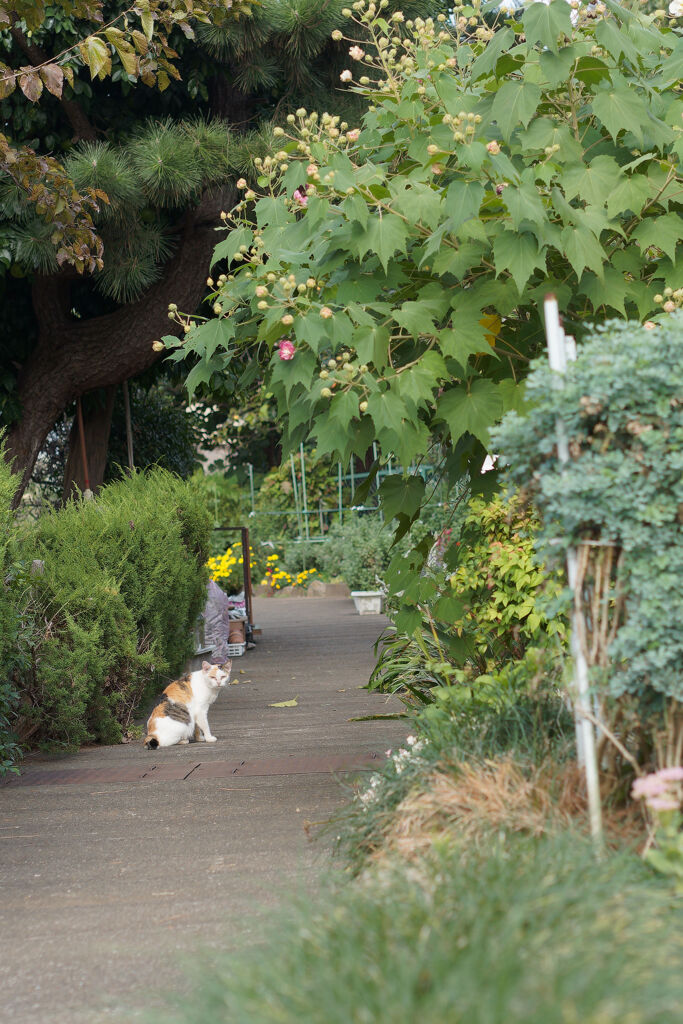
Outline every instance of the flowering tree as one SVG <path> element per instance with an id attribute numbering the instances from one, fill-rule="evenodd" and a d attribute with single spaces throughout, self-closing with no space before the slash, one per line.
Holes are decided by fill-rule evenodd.
<path id="1" fill-rule="evenodd" d="M 348 20 L 349 66 L 340 76 L 371 103 L 358 128 L 335 116 L 298 110 L 277 133 L 280 149 L 259 163 L 256 181 L 238 181 L 245 197 L 230 214 L 222 214 L 228 233 L 213 255 L 228 264 L 211 297 L 215 317 L 204 322 L 176 313 L 185 336 L 164 339 L 173 359 L 196 358 L 187 382 L 190 391 L 230 375 L 242 390 L 262 375 L 280 405 L 286 450 L 312 435 L 320 452 L 344 459 L 365 454 L 373 439 L 407 466 L 438 442 L 445 471 L 456 477 L 468 466 L 476 483 L 495 420 L 523 401 L 523 382 L 529 360 L 544 342 L 538 302 L 549 288 L 557 292 L 568 328 L 580 336 L 584 323 L 616 314 L 644 319 L 653 315 L 655 293 L 677 276 L 676 259 L 683 232 L 680 157 L 683 150 L 682 97 L 671 89 L 680 74 L 681 35 L 665 21 L 605 4 L 573 10 L 564 0 L 532 4 L 520 13 L 491 20 L 479 5 L 457 9 L 454 22 L 384 17 L 385 4 L 357 0 Z M 411 475 L 382 484 L 386 514 L 397 517 L 402 532 L 419 513 L 425 491 L 421 476 Z"/>

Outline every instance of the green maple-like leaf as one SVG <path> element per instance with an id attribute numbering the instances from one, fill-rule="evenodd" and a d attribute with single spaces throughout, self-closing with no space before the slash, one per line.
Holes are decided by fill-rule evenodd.
<path id="1" fill-rule="evenodd" d="M 447 391 L 440 399 L 437 409 L 437 417 L 447 423 L 453 444 L 467 432 L 471 433 L 487 448 L 489 441 L 489 429 L 495 424 L 502 412 L 503 404 L 497 385 L 491 380 L 477 378 L 468 384 L 461 384 Z"/>
<path id="2" fill-rule="evenodd" d="M 508 140 L 514 129 L 520 124 L 526 127 L 535 113 L 541 98 L 542 93 L 539 86 L 529 81 L 508 80 L 497 91 L 493 102 L 491 111 L 493 119 L 497 122 L 504 139 Z"/>
<path id="3" fill-rule="evenodd" d="M 527 41 L 531 43 L 537 43 L 557 53 L 558 48 L 558 37 L 563 36 L 571 37 L 572 29 L 569 5 L 563 0 L 554 0 L 550 4 L 538 3 L 532 3 L 526 9 L 523 15 L 522 20 Z"/>
<path id="4" fill-rule="evenodd" d="M 643 141 L 643 129 L 649 122 L 648 110 L 644 100 L 625 85 L 621 87 L 610 86 L 597 92 L 594 96 L 592 106 L 595 114 L 616 142 L 618 134 L 622 131 L 631 132 L 641 145 Z"/>
<path id="5" fill-rule="evenodd" d="M 535 269 L 544 267 L 543 253 L 539 249 L 537 238 L 528 232 L 519 233 L 511 231 L 503 231 L 494 241 L 494 257 L 497 275 L 506 269 L 510 271 L 520 294 Z"/>

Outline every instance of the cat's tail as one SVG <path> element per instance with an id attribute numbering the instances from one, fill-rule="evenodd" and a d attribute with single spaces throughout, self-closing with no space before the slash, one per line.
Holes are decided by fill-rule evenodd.
<path id="1" fill-rule="evenodd" d="M 148 734 L 144 740 L 144 744 L 147 749 L 155 749 L 159 747 L 159 743 L 158 739 L 154 736 Z"/>

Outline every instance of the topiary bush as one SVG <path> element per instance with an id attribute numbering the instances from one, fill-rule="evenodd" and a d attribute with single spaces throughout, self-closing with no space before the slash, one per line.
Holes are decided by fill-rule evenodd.
<path id="1" fill-rule="evenodd" d="M 22 675 L 21 730 L 35 742 L 72 746 L 90 740 L 116 742 L 142 702 L 158 684 L 159 675 L 178 673 L 193 650 L 193 627 L 205 601 L 210 524 L 208 511 L 198 492 L 164 470 L 156 469 L 107 485 L 94 502 L 73 501 L 61 510 L 44 516 L 21 537 L 20 549 L 25 559 L 40 558 L 44 564 L 43 574 L 35 577 L 25 611 L 37 624 L 37 636 L 29 670 Z"/>
<path id="2" fill-rule="evenodd" d="M 616 321 L 600 326 L 582 345 L 577 359 L 562 377 L 549 369 L 546 359 L 537 360 L 528 381 L 529 412 L 524 416 L 510 413 L 494 436 L 511 480 L 533 498 L 543 518 L 537 541 L 544 557 L 558 565 L 572 546 L 578 550 L 578 580 L 574 597 L 584 620 L 584 648 L 604 714 L 616 717 L 623 740 L 637 757 L 647 757 L 654 742 L 666 763 L 679 764 L 683 746 L 683 637 L 680 626 L 683 612 L 683 313 L 676 313 L 652 329 Z M 569 458 L 565 465 L 558 459 L 556 425 L 558 418 L 567 434 Z M 638 721 L 650 738 L 646 744 Z"/>

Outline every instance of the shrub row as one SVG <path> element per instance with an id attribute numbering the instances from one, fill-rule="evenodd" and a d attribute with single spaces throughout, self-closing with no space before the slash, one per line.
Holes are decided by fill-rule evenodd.
<path id="1" fill-rule="evenodd" d="M 138 707 L 159 685 L 160 676 L 179 672 L 192 651 L 193 626 L 205 600 L 210 522 L 204 502 L 191 487 L 161 469 L 155 469 L 108 485 L 93 502 L 73 501 L 61 510 L 44 515 L 37 523 L 22 529 L 16 539 L 15 558 L 26 566 L 39 558 L 43 570 L 32 575 L 23 589 L 20 609 L 25 628 L 26 661 L 15 673 L 22 697 L 18 728 L 22 741 L 70 747 L 87 741 L 116 742 L 130 723 Z"/>

